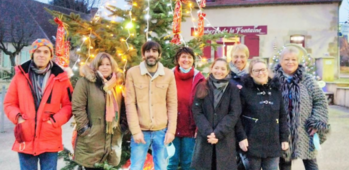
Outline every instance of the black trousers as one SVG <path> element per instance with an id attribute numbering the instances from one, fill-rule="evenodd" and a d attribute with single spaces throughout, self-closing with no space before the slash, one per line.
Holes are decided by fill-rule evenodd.
<path id="1" fill-rule="evenodd" d="M 85 166 L 85 170 L 103 170 L 103 168 L 86 168 Z"/>
<path id="2" fill-rule="evenodd" d="M 265 158 L 260 158 L 251 156 L 247 156 L 248 162 L 248 166 L 247 170 L 262 170 L 260 169 L 267 170 L 276 170 L 280 169 L 278 167 L 279 161 L 279 157 Z"/>
<path id="3" fill-rule="evenodd" d="M 303 165 L 304 163 L 305 170 L 319 170 L 318 166 L 317 161 L 316 159 L 311 159 L 313 160 L 303 160 Z M 281 157 L 280 156 L 280 161 L 279 166 L 280 170 L 291 170 L 291 161 L 288 162 L 286 161 Z"/>

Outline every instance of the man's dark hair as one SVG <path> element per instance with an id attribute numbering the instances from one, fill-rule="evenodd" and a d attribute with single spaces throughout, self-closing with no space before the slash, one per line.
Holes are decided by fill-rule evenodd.
<path id="1" fill-rule="evenodd" d="M 175 59 L 175 65 L 178 65 L 178 63 L 180 56 L 184 53 L 190 54 L 193 58 L 194 62 L 193 63 L 194 66 L 195 64 L 196 57 L 192 49 L 188 47 L 181 47 L 177 52 L 174 59 Z"/>
<path id="2" fill-rule="evenodd" d="M 159 55 L 163 52 L 162 51 L 160 44 L 154 41 L 148 41 L 142 45 L 141 52 L 143 56 L 145 53 L 145 51 L 147 51 L 151 49 L 156 49 L 158 51 Z"/>

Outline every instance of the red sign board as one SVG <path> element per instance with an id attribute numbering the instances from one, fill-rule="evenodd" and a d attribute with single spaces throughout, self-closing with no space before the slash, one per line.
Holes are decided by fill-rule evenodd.
<path id="1" fill-rule="evenodd" d="M 249 35 L 263 35 L 267 34 L 267 26 L 265 25 L 261 25 L 263 26 L 242 26 L 224 27 L 205 27 L 204 30 L 204 34 L 216 34 L 222 32 L 232 33 L 236 34 Z M 193 37 L 194 33 L 194 28 L 191 28 L 191 34 Z"/>

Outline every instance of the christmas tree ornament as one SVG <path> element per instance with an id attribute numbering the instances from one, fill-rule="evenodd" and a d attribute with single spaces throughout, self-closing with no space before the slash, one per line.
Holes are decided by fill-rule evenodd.
<path id="1" fill-rule="evenodd" d="M 199 12 L 198 15 L 199 19 L 198 20 L 198 27 L 197 32 L 198 36 L 203 36 L 204 34 L 204 19 L 206 15 L 205 13 Z"/>
<path id="2" fill-rule="evenodd" d="M 206 7 L 206 0 L 201 0 L 200 5 L 201 9 L 202 8 Z"/>
<path id="3" fill-rule="evenodd" d="M 68 67 L 69 65 L 69 57 L 70 45 L 69 41 L 65 41 L 65 35 L 66 31 L 64 27 L 64 23 L 58 18 L 57 17 L 53 20 L 58 24 L 58 27 L 56 37 L 56 42 L 55 47 L 56 47 L 55 51 L 56 55 L 56 63 L 61 66 L 64 67 Z"/>
<path id="4" fill-rule="evenodd" d="M 182 4 L 181 0 L 177 0 L 176 3 L 175 9 L 173 17 L 173 23 L 172 28 L 174 36 L 172 40 L 171 39 L 171 43 L 175 44 L 179 44 L 181 43 L 179 33 L 180 35 L 181 30 L 181 26 L 182 10 Z"/>

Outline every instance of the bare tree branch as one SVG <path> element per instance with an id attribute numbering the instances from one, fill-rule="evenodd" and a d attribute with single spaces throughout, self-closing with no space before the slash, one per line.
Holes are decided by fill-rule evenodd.
<path id="1" fill-rule="evenodd" d="M 15 61 L 15 57 L 19 54 L 25 46 L 29 45 L 29 42 L 32 38 L 35 33 L 36 29 L 27 26 L 27 25 L 23 20 L 19 19 L 15 20 L 14 19 L 10 20 L 10 23 L 5 23 L 2 21 L 0 21 L 0 50 L 2 50 L 5 54 L 9 56 L 11 64 L 11 74 L 13 77 L 14 73 L 14 66 L 16 65 Z M 6 43 L 6 34 L 10 36 L 7 41 L 11 41 L 7 43 L 11 44 L 14 48 L 14 50 L 10 50 L 9 46 Z M 6 29 L 6 25 L 7 26 L 9 25 L 10 29 Z"/>

